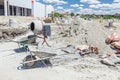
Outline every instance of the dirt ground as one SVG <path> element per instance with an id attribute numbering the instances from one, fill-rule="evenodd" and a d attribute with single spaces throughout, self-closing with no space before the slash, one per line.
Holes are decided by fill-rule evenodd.
<path id="1" fill-rule="evenodd" d="M 52 33 L 50 38 L 48 40 L 47 38 L 49 45 L 50 43 L 51 47 L 47 47 L 46 45 L 41 45 L 42 42 L 39 43 L 38 49 L 41 51 L 56 53 L 57 53 L 58 56 L 57 56 L 52 60 L 51 61 L 53 65 L 52 67 L 42 67 L 44 68 L 39 67 L 30 69 L 20 69 L 19 71 L 18 67 L 21 65 L 20 63 L 25 56 L 29 54 L 25 52 L 19 52 L 15 50 L 19 48 L 18 46 L 19 45 L 13 42 L 1 42 L 0 45 L 0 71 L 0 79 L 3 80 L 19 80 L 23 79 L 28 80 L 41 80 L 39 79 L 46 80 L 93 80 L 120 80 L 120 65 L 112 66 L 108 66 L 101 63 L 100 60 L 99 56 L 103 54 L 105 54 L 115 52 L 115 51 L 110 48 L 110 45 L 105 44 L 105 40 L 109 34 L 116 32 L 120 37 L 120 20 L 114 20 L 113 27 L 108 28 L 104 27 L 108 25 L 108 21 L 107 20 L 103 20 L 103 21 L 101 24 L 98 19 L 96 21 L 95 19 L 91 20 L 85 20 L 80 18 L 73 20 L 78 24 L 70 23 L 71 25 L 67 24 L 62 27 L 65 29 L 59 29 L 59 27 L 58 25 L 54 23 L 50 24 L 51 25 Z M 71 54 L 61 55 L 65 53 L 58 48 L 60 48 L 68 45 L 90 45 L 98 47 L 99 51 L 99 55 L 91 55 L 81 56 L 78 54 Z M 23 23 L 25 24 L 23 27 L 27 28 L 29 23 L 33 20 L 30 18 L 22 19 L 16 18 L 16 20 L 22 20 L 18 23 Z M 8 19 L 2 21 L 6 24 Z M 15 40 L 16 40 L 25 35 L 22 35 L 22 36 L 17 37 Z M 26 35 L 31 34 L 30 31 Z M 1 28 L 5 28 L 4 27 L 0 25 Z M 7 27 L 9 26 L 4 26 Z M 70 34 L 69 32 L 70 29 Z M 71 30 L 70 28 L 71 26 Z"/>

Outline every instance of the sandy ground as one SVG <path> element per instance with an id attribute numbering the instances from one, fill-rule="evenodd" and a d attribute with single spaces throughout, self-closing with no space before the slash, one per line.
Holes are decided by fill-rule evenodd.
<path id="1" fill-rule="evenodd" d="M 107 36 L 111 33 L 116 31 L 119 35 L 119 23 L 120 21 L 117 21 L 113 24 L 118 28 L 116 29 L 112 28 L 108 29 L 103 26 L 107 24 L 105 23 L 99 23 L 99 21 L 95 20 L 89 21 L 80 19 L 80 25 L 76 25 L 76 27 L 72 28 L 73 30 L 75 29 L 79 30 L 77 31 L 77 35 L 76 37 L 74 33 L 72 33 L 72 37 L 63 37 L 64 34 L 58 34 L 61 32 L 57 27 L 58 26 L 53 24 L 51 25 L 52 29 L 52 35 L 48 42 L 52 47 L 48 47 L 44 45 L 45 46 L 40 46 L 41 44 L 41 42 L 39 43 L 39 50 L 49 52 L 56 53 L 57 55 L 57 57 L 50 61 L 54 64 L 53 65 L 52 67 L 40 67 L 29 69 L 20 69 L 19 71 L 18 67 L 22 65 L 20 63 L 24 57 L 29 54 L 23 51 L 18 51 L 19 49 L 18 44 L 17 44 L 13 42 L 4 42 L 0 43 L 0 79 L 3 80 L 47 80 L 120 80 L 120 65 L 116 65 L 115 67 L 111 66 L 107 66 L 103 64 L 100 63 L 100 60 L 99 55 L 87 55 L 83 57 L 77 54 L 73 54 L 63 55 L 61 54 L 66 54 L 59 49 L 58 48 L 65 46 L 69 44 L 75 45 L 79 44 L 80 45 L 86 44 L 84 45 L 94 45 L 98 47 L 100 51 L 100 54 L 111 52 L 115 52 L 107 45 L 106 45 L 104 41 Z M 87 42 L 86 43 L 85 38 L 87 38 Z M 87 30 L 87 36 L 85 33 Z M 20 38 L 19 36 L 16 40 Z"/>
<path id="2" fill-rule="evenodd" d="M 29 54 L 24 52 L 22 53 L 17 53 L 13 50 L 19 47 L 18 46 L 16 43 L 10 42 L 8 43 L 1 43 L 0 50 L 0 74 L 0 79 L 3 80 L 19 80 L 23 79 L 30 80 L 37 80 L 41 79 L 46 80 L 61 80 L 59 79 L 66 80 L 85 80 L 106 80 L 104 79 L 111 80 L 120 80 L 120 68 L 119 66 L 113 67 L 111 67 L 101 64 L 95 55 L 91 56 L 79 57 L 81 56 L 77 55 L 62 56 L 62 60 L 58 60 L 59 64 L 57 62 L 57 65 L 53 65 L 53 67 L 49 67 L 39 68 L 41 67 L 30 69 L 23 69 L 19 70 L 16 68 L 20 66 L 20 64 L 21 60 L 27 55 Z M 66 61 L 69 59 L 71 59 L 71 61 Z M 73 56 L 72 57 L 72 58 L 69 57 Z M 75 59 L 76 58 L 78 59 Z"/>

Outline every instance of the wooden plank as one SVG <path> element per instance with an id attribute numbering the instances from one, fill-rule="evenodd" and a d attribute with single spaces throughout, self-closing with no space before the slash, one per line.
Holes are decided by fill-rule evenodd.
<path id="1" fill-rule="evenodd" d="M 31 51 L 31 53 L 35 54 L 37 57 L 42 58 L 55 56 L 56 54 L 44 52 L 35 51 Z"/>
<path id="2" fill-rule="evenodd" d="M 43 60 L 50 59 L 50 57 L 45 57 L 47 58 L 35 59 L 37 60 L 25 61 L 24 61 L 19 64 L 24 64 L 37 61 L 42 61 Z"/>

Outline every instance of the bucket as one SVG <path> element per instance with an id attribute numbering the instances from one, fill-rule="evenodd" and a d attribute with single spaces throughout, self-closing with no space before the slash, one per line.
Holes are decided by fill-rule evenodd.
<path id="1" fill-rule="evenodd" d="M 17 21 L 13 19 L 9 19 L 9 26 L 12 27 L 17 27 Z"/>
<path id="2" fill-rule="evenodd" d="M 107 26 L 112 27 L 113 26 L 113 22 L 109 22 L 109 25 Z"/>

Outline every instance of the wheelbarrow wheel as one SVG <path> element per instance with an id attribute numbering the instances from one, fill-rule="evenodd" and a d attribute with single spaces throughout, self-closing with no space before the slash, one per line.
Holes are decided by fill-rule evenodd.
<path id="1" fill-rule="evenodd" d="M 33 55 L 29 55 L 25 57 L 24 61 L 28 61 L 36 60 L 36 57 Z M 33 62 L 25 63 L 25 66 L 28 67 L 33 67 L 35 63 L 34 61 Z"/>

